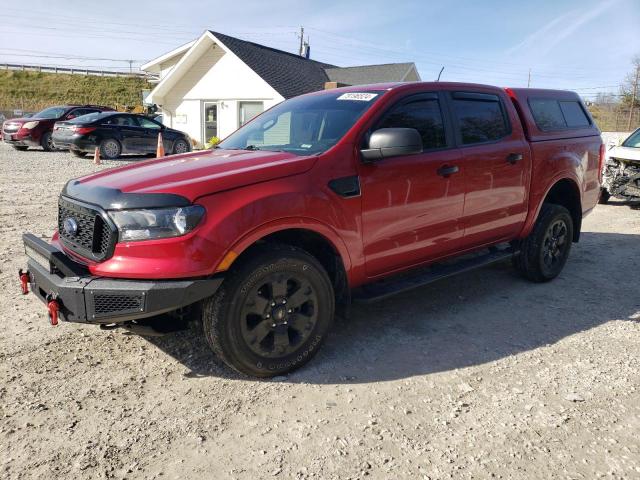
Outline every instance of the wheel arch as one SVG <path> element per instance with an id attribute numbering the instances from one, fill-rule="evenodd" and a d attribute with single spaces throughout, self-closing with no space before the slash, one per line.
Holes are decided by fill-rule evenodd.
<path id="1" fill-rule="evenodd" d="M 551 184 L 547 190 L 542 200 L 537 207 L 537 211 L 532 225 L 538 217 L 543 204 L 547 203 L 551 203 L 563 206 L 569 211 L 573 221 L 573 242 L 578 242 L 580 237 L 582 218 L 582 204 L 580 190 L 576 181 L 568 177 L 564 177 Z"/>
<path id="2" fill-rule="evenodd" d="M 244 238 L 228 251 L 238 255 L 228 267 L 229 268 L 248 257 L 258 248 L 263 248 L 265 244 L 274 243 L 290 245 L 302 249 L 317 259 L 326 270 L 333 285 L 336 298 L 336 306 L 350 304 L 349 272 L 351 267 L 351 261 L 346 247 L 337 235 L 329 227 L 319 224 L 302 221 L 296 225 L 286 224 L 271 225 L 249 235 Z"/>

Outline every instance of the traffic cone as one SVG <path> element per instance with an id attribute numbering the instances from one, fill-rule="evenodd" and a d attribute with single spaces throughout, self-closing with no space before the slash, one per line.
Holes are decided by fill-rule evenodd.
<path id="1" fill-rule="evenodd" d="M 158 158 L 163 157 L 165 156 L 165 152 L 163 142 L 162 135 L 163 134 L 159 133 L 158 138 L 157 150 L 156 157 Z"/>
<path id="2" fill-rule="evenodd" d="M 94 153 L 94 164 L 99 165 L 101 164 L 100 154 L 99 147 L 96 147 Z"/>

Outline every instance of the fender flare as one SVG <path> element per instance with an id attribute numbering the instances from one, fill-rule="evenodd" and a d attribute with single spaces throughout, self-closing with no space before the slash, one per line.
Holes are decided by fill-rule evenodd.
<path id="1" fill-rule="evenodd" d="M 576 176 L 568 173 L 569 172 L 561 172 L 554 177 L 549 183 L 543 194 L 537 201 L 535 208 L 531 208 L 527 217 L 524 225 L 518 238 L 524 238 L 530 233 L 537 220 L 544 201 L 548 196 L 550 192 L 560 181 L 567 180 L 571 182 L 575 187 L 578 193 L 581 205 L 582 203 L 582 192 L 579 186 L 579 182 Z"/>
<path id="2" fill-rule="evenodd" d="M 352 262 L 349 252 L 344 242 L 337 232 L 330 226 L 313 218 L 303 217 L 287 217 L 265 223 L 253 229 L 234 242 L 225 252 L 222 258 L 225 258 L 229 252 L 233 252 L 239 256 L 251 246 L 263 238 L 271 234 L 290 229 L 301 229 L 311 231 L 323 237 L 329 244 L 333 246 L 340 256 L 345 270 L 347 273 L 351 270 Z"/>

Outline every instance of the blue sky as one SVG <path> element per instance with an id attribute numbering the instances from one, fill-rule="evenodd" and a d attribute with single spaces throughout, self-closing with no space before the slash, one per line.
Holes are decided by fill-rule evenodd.
<path id="1" fill-rule="evenodd" d="M 600 91 L 616 92 L 625 74 L 631 71 L 631 58 L 640 52 L 640 0 L 546 0 L 519 2 L 498 0 L 408 1 L 378 1 L 290 0 L 221 2 L 196 0 L 111 0 L 107 2 L 29 0 L 27 9 L 14 3 L 0 9 L 0 63 L 60 64 L 128 70 L 126 59 L 135 60 L 134 67 L 196 37 L 206 28 L 292 52 L 297 50 L 298 41 L 296 32 L 302 24 L 310 40 L 312 58 L 341 66 L 408 61 L 414 61 L 423 80 L 434 80 L 441 67 L 445 67 L 441 80 L 478 82 L 507 86 L 526 86 L 530 68 L 533 87 L 578 89 L 585 97 Z"/>

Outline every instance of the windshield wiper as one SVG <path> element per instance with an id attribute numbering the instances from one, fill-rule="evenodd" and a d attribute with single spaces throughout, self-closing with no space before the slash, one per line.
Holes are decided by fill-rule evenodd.
<path id="1" fill-rule="evenodd" d="M 261 149 L 257 146 L 252 144 L 253 145 L 248 145 L 243 149 L 245 150 L 254 151 L 259 150 Z"/>

